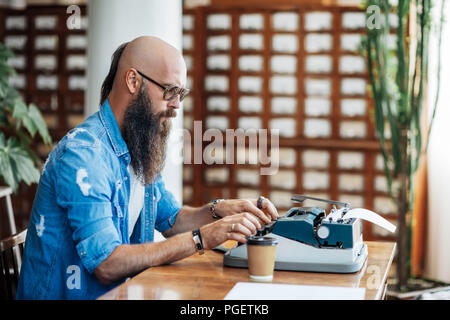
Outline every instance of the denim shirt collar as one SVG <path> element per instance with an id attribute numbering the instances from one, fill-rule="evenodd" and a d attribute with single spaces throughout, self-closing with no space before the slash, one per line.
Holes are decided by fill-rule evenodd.
<path id="1" fill-rule="evenodd" d="M 123 138 L 119 127 L 115 117 L 110 106 L 107 98 L 100 108 L 100 118 L 103 124 L 106 129 L 107 134 L 111 142 L 115 154 L 119 157 L 129 152 L 127 145 Z"/>

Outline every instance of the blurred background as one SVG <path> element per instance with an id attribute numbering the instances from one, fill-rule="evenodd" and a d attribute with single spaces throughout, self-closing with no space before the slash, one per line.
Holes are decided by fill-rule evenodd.
<path id="1" fill-rule="evenodd" d="M 8 76 L 9 84 L 19 92 L 26 104 L 34 103 L 41 113 L 52 139 L 50 145 L 38 136 L 30 143 L 39 158 L 39 170 L 52 149 L 65 134 L 98 109 L 101 83 L 108 71 L 112 53 L 120 44 L 141 35 L 156 35 L 182 50 L 188 70 L 187 85 L 192 94 L 184 100 L 182 111 L 175 121 L 175 129 L 185 129 L 193 138 L 185 141 L 185 159 L 191 159 L 183 164 L 168 160 L 164 172 L 167 186 L 183 204 L 198 206 L 217 198 L 257 198 L 260 194 L 270 198 L 281 214 L 293 206 L 291 195 L 300 194 L 341 201 L 377 212 L 395 225 L 399 225 L 399 203 L 396 199 L 403 182 L 400 175 L 386 176 L 386 169 L 395 170 L 384 161 L 376 120 L 376 93 L 371 87 L 371 74 L 363 42 L 367 35 L 367 1 L 351 0 L 245 0 L 150 1 L 97 0 L 87 1 L 27 0 L 2 0 L 0 4 L 0 41 L 15 54 L 7 62 L 17 72 Z M 446 123 L 450 121 L 448 92 L 443 88 L 435 97 L 436 87 L 449 88 L 449 63 L 438 64 L 437 53 L 449 56 L 449 26 L 444 25 L 442 46 L 438 46 L 441 1 L 433 1 L 430 17 L 438 26 L 432 24 L 428 41 L 429 55 L 422 58 L 429 62 L 427 69 L 419 69 L 425 76 L 420 119 L 426 126 L 433 113 L 434 104 L 438 105 L 430 146 L 424 156 L 429 161 L 421 167 L 420 177 L 407 186 L 417 191 L 409 200 L 404 232 L 408 243 L 408 275 L 450 282 L 450 254 L 444 245 L 450 239 L 445 230 L 450 224 L 445 201 L 450 195 L 448 184 L 450 173 L 446 141 L 450 135 Z M 266 166 L 250 161 L 258 158 L 258 151 L 249 147 L 233 148 L 235 164 L 193 164 L 194 137 L 209 129 L 279 129 L 279 171 L 273 175 L 260 175 L 260 168 Z M 389 1 L 393 7 L 386 20 L 386 51 L 394 50 L 398 44 L 399 26 L 406 25 L 403 41 L 410 43 L 415 33 L 416 13 L 412 9 L 401 22 L 395 8 L 399 1 Z M 11 200 L 17 230 L 27 226 L 37 185 L 21 182 Z M 364 239 L 370 241 L 397 241 L 398 236 L 369 223 L 364 223 Z M 2 239 L 11 233 L 6 214 L 6 204 L 1 200 L 0 233 Z M 226 159 L 225 149 L 215 151 L 214 158 Z M 194 131 L 194 121 L 203 121 L 200 131 Z M 392 131 L 386 130 L 385 140 L 390 143 Z M 181 147 L 181 143 L 170 146 L 169 153 Z M 441 70 L 440 85 L 436 79 L 437 70 Z M 416 54 L 407 51 L 400 59 Z M 413 231 L 419 237 L 413 246 Z M 374 63 L 372 73 L 381 70 Z M 210 143 L 203 140 L 202 149 Z M 413 216 L 413 208 L 421 212 Z M 311 202 L 306 205 L 322 205 Z"/>

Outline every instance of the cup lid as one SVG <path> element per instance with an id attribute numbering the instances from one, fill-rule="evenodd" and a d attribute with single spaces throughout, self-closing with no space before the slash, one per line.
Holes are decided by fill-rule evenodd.
<path id="1" fill-rule="evenodd" d="M 246 236 L 247 244 L 250 245 L 260 245 L 264 246 L 277 245 L 278 243 L 277 239 L 273 238 L 274 237 L 260 236 L 248 236 L 247 238 Z"/>

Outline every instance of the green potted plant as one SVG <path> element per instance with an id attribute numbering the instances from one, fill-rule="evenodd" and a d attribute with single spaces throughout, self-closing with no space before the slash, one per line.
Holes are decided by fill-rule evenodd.
<path id="1" fill-rule="evenodd" d="M 423 118 L 422 113 L 427 76 L 428 60 L 428 45 L 431 22 L 431 0 L 398 0 L 396 6 L 392 6 L 389 0 L 367 0 L 364 5 L 367 9 L 367 36 L 362 44 L 364 54 L 367 59 L 370 82 L 370 91 L 374 101 L 374 115 L 377 133 L 385 166 L 385 173 L 390 196 L 398 205 L 397 268 L 397 291 L 407 291 L 410 276 L 411 216 L 414 199 L 414 176 L 426 151 L 432 120 L 427 130 L 422 123 Z M 394 30 L 396 38 L 395 44 L 391 44 L 390 15 L 396 17 L 397 24 Z M 399 182 L 399 190 L 393 190 L 392 185 L 393 179 Z M 446 0 L 442 0 L 441 19 L 435 22 L 442 25 L 443 7 Z M 377 13 L 382 23 L 373 23 L 375 18 Z M 408 33 L 408 27 L 416 31 Z M 433 107 L 433 118 L 437 103 Z M 439 75 L 437 75 L 438 85 L 439 92 Z"/>
<path id="2" fill-rule="evenodd" d="M 28 185 L 39 182 L 40 172 L 38 168 L 40 164 L 40 159 L 32 149 L 32 142 L 39 137 L 42 139 L 45 144 L 51 144 L 52 140 L 47 128 L 46 124 L 38 108 L 33 104 L 26 105 L 18 91 L 9 84 L 9 77 L 15 75 L 15 70 L 8 65 L 8 59 L 13 58 L 13 53 L 4 44 L 0 44 L 0 179 L 16 193 L 20 183 L 24 182 Z"/>

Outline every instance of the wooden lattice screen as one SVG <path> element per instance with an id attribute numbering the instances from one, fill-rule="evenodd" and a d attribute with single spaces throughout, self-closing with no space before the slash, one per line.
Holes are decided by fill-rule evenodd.
<path id="1" fill-rule="evenodd" d="M 256 150 L 234 150 L 235 161 L 240 157 L 248 160 L 243 164 L 185 164 L 184 169 L 184 200 L 186 204 L 199 205 L 216 198 L 255 198 L 260 194 L 269 197 L 282 213 L 294 205 L 289 198 L 296 193 L 349 202 L 354 207 L 363 207 L 377 211 L 395 224 L 397 208 L 388 195 L 379 145 L 375 136 L 372 101 L 368 95 L 369 80 L 366 63 L 358 48 L 365 30 L 365 13 L 356 7 L 300 5 L 278 8 L 274 0 L 274 5 L 262 8 L 204 7 L 183 10 L 183 51 L 188 69 L 188 82 L 194 93 L 184 104 L 184 125 L 195 137 L 193 121 L 202 121 L 202 132 L 208 129 L 261 129 L 280 129 L 279 172 L 274 175 L 260 175 L 260 165 L 250 164 L 248 158 L 257 157 Z M 367 223 L 364 232 L 366 239 L 393 239 L 382 229 Z M 216 149 L 215 159 L 226 157 L 225 150 Z M 203 148 L 211 143 L 203 141 Z M 395 26 L 395 16 L 390 23 Z"/>
<path id="2" fill-rule="evenodd" d="M 396 219 L 396 207 L 388 196 L 379 146 L 374 134 L 373 109 L 372 102 L 367 93 L 368 79 L 366 63 L 357 50 L 364 31 L 365 17 L 359 8 L 315 5 L 292 5 L 279 7 L 274 0 L 272 5 L 261 8 L 203 7 L 183 10 L 183 49 L 188 71 L 188 86 L 194 90 L 184 103 L 184 126 L 194 138 L 194 121 L 202 121 L 201 133 L 210 128 L 227 129 L 271 128 L 280 130 L 279 172 L 274 175 L 260 175 L 260 166 L 250 162 L 256 150 L 235 150 L 234 160 L 246 159 L 244 164 L 185 164 L 183 172 L 183 196 L 185 204 L 200 205 L 215 198 L 255 198 L 262 193 L 274 202 L 281 213 L 293 205 L 290 200 L 291 194 L 298 193 L 350 202 L 353 207 L 363 207 L 377 211 L 394 223 Z M 18 71 L 18 76 L 10 81 L 20 90 L 26 101 L 36 103 L 44 115 L 55 143 L 68 131 L 83 120 L 86 58 L 86 6 L 80 6 L 82 14 L 82 28 L 71 30 L 66 27 L 67 15 L 65 6 L 31 6 L 24 10 L 0 10 L 0 40 L 12 48 L 17 57 L 10 62 Z M 13 201 L 19 227 L 26 226 L 36 188 L 23 186 Z M 371 225 L 365 225 L 365 239 L 392 239 L 382 230 Z M 51 149 L 38 142 L 36 149 L 43 160 Z M 204 149 L 210 142 L 203 142 Z"/>
<path id="3" fill-rule="evenodd" d="M 86 86 L 85 71 L 86 65 L 87 27 L 86 6 L 80 6 L 81 12 L 80 29 L 69 29 L 66 24 L 69 17 L 66 6 L 30 6 L 23 10 L 0 9 L 0 41 L 6 44 L 16 54 L 8 63 L 17 70 L 17 75 L 9 79 L 10 83 L 18 89 L 27 103 L 35 103 L 42 112 L 50 133 L 55 144 L 72 128 L 84 120 L 84 91 Z M 16 217 L 17 228 L 22 228 L 27 225 L 37 185 L 29 187 L 21 183 L 17 196 L 13 196 L 13 205 Z M 33 146 L 40 158 L 44 161 L 52 148 L 39 141 Z"/>

